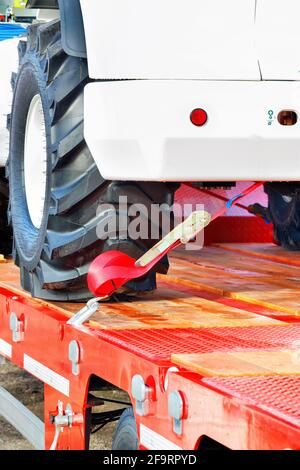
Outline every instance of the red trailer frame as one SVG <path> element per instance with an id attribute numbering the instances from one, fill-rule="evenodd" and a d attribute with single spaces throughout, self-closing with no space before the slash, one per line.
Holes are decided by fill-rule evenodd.
<path id="1" fill-rule="evenodd" d="M 0 265 L 0 354 L 44 382 L 45 449 L 50 449 L 56 432 L 56 449 L 88 449 L 90 413 L 93 404 L 90 399 L 91 381 L 96 376 L 127 392 L 133 405 L 141 449 L 157 450 L 180 449 L 191 450 L 199 448 L 205 436 L 231 449 L 300 449 L 300 376 L 296 373 L 234 377 L 206 376 L 175 361 L 176 354 L 195 354 L 240 351 L 279 351 L 286 349 L 299 350 L 300 328 L 297 308 L 290 307 L 281 300 L 286 288 L 295 299 L 298 295 L 294 282 L 282 274 L 292 269 L 295 277 L 300 276 L 300 255 L 283 254 L 282 250 L 269 245 L 263 247 L 247 245 L 205 249 L 195 260 L 175 255 L 181 270 L 201 269 L 215 277 L 210 280 L 203 277 L 198 286 L 191 277 L 178 277 L 175 267 L 167 278 L 160 276 L 160 290 L 166 294 L 162 304 L 146 300 L 126 304 L 102 305 L 104 322 L 92 321 L 76 328 L 66 323 L 79 306 L 49 303 L 32 298 L 16 285 L 16 268 L 9 263 Z M 219 314 L 217 323 L 190 320 L 172 316 L 172 304 L 176 312 L 176 300 L 170 291 L 194 298 L 190 308 L 195 314 L 198 298 L 225 309 L 224 318 Z M 260 268 L 266 272 L 279 270 L 280 277 L 262 279 L 267 293 L 274 291 L 275 299 L 255 299 L 255 289 L 248 298 L 243 292 L 244 280 L 251 283 Z M 261 264 L 256 268 L 251 267 L 253 276 L 247 281 L 247 275 L 240 270 L 233 273 L 228 270 L 228 263 L 232 263 L 232 254 L 236 259 Z M 240 287 L 239 294 L 224 289 L 220 292 L 220 271 L 225 279 Z M 241 316 L 226 316 L 231 308 L 239 310 Z M 222 250 L 224 257 L 214 257 L 215 250 Z"/>

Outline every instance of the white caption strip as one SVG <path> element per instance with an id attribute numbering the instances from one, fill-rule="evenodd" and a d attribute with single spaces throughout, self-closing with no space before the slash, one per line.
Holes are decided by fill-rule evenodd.
<path id="1" fill-rule="evenodd" d="M 69 396 L 70 383 L 69 380 L 55 372 L 36 360 L 25 354 L 24 355 L 24 369 L 36 377 L 65 395 Z"/>
<path id="2" fill-rule="evenodd" d="M 140 426 L 140 444 L 144 447 L 149 450 L 181 450 L 183 449 L 154 431 L 142 424 Z"/>
<path id="3" fill-rule="evenodd" d="M 12 357 L 12 345 L 1 339 L 0 340 L 0 354 L 5 356 L 11 359 Z"/>

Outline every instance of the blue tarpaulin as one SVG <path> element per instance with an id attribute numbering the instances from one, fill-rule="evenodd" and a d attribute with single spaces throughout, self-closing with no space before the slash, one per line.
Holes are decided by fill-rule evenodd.
<path id="1" fill-rule="evenodd" d="M 17 37 L 25 33 L 26 29 L 20 25 L 15 23 L 1 23 L 0 21 L 0 41 L 4 41 L 3 40 L 12 38 Z"/>

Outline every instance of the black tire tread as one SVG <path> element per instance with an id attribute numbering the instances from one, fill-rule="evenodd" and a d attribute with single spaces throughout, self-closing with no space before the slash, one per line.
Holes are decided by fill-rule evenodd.
<path id="1" fill-rule="evenodd" d="M 269 215 L 274 227 L 274 238 L 284 248 L 291 251 L 300 251 L 300 185 L 292 183 L 289 187 L 286 183 L 282 184 L 278 183 L 274 184 L 270 183 L 265 185 L 265 190 L 268 196 L 269 203 L 268 208 Z M 289 203 L 284 200 L 284 196 L 288 196 L 291 200 Z"/>
<path id="2" fill-rule="evenodd" d="M 11 229 L 9 226 L 7 213 L 9 196 L 8 183 L 5 177 L 5 169 L 0 167 L 0 254 L 7 255 L 11 254 L 12 248 L 12 234 Z"/>
<path id="3" fill-rule="evenodd" d="M 121 450 L 138 450 L 138 438 L 135 418 L 134 415 L 133 408 L 129 407 L 123 412 L 119 420 L 114 433 L 113 437 L 112 450 L 116 451 Z"/>

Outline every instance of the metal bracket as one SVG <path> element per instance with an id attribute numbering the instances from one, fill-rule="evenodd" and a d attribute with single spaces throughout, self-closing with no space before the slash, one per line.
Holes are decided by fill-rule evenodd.
<path id="1" fill-rule="evenodd" d="M 151 390 L 145 383 L 143 377 L 137 374 L 133 376 L 131 386 L 132 395 L 136 401 L 136 413 L 140 416 L 146 416 L 149 411 L 149 398 Z"/>
<path id="2" fill-rule="evenodd" d="M 67 404 L 65 411 L 63 407 L 63 402 L 59 400 L 58 403 L 58 414 L 51 417 L 51 423 L 55 425 L 55 433 L 53 441 L 50 450 L 56 450 L 60 434 L 65 427 L 71 428 L 73 426 L 81 425 L 83 422 L 83 416 L 80 414 L 74 414 L 71 404 Z"/>
<path id="3" fill-rule="evenodd" d="M 56 450 L 58 442 L 59 437 L 64 427 L 71 427 L 72 425 L 72 420 L 73 414 L 72 410 L 71 405 L 68 404 L 64 413 L 63 406 L 63 402 L 59 401 L 58 402 L 58 414 L 55 416 L 51 418 L 52 422 L 55 426 L 55 433 L 53 441 L 50 450 Z"/>
<path id="4" fill-rule="evenodd" d="M 135 266 L 140 266 L 144 267 L 151 263 L 163 253 L 169 251 L 174 244 L 179 241 L 183 244 L 187 244 L 190 241 L 211 222 L 211 216 L 208 212 L 204 211 L 196 211 L 191 213 L 182 223 L 178 225 L 170 232 L 166 235 L 155 245 L 136 261 Z"/>
<path id="5" fill-rule="evenodd" d="M 75 340 L 74 340 L 69 343 L 68 357 L 72 365 L 72 374 L 76 376 L 79 375 L 79 371 L 80 353 L 80 347 L 79 343 Z"/>
<path id="6" fill-rule="evenodd" d="M 168 412 L 169 416 L 173 418 L 173 431 L 178 435 L 182 435 L 182 423 L 184 412 L 184 404 L 183 399 L 179 391 L 174 391 L 168 395 Z"/>
<path id="7" fill-rule="evenodd" d="M 84 323 L 89 320 L 92 315 L 97 311 L 100 305 L 97 301 L 101 299 L 92 299 L 87 302 L 87 303 L 85 307 L 84 307 L 79 311 L 69 320 L 67 322 L 68 325 L 76 326 L 80 326 Z"/>
<path id="8" fill-rule="evenodd" d="M 18 319 L 17 315 L 15 313 L 11 313 L 10 318 L 10 329 L 12 332 L 12 341 L 18 343 L 18 342 L 22 342 L 24 339 L 24 321 Z"/>

